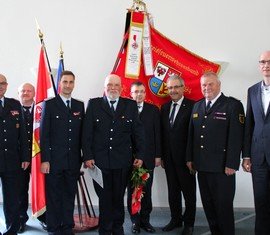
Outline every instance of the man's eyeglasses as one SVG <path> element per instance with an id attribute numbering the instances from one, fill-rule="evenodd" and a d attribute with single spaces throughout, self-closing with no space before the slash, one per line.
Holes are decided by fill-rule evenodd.
<path id="1" fill-rule="evenodd" d="M 270 60 L 260 60 L 259 63 L 261 65 L 263 65 L 270 64 Z"/>
<path id="2" fill-rule="evenodd" d="M 166 88 L 169 90 L 178 89 L 184 86 L 182 85 L 178 85 L 174 86 L 170 86 Z"/>
<path id="3" fill-rule="evenodd" d="M 7 82 L 0 82 L 0 86 L 4 86 L 7 85 Z"/>
<path id="4" fill-rule="evenodd" d="M 135 90 L 137 91 L 132 91 L 132 93 L 139 94 L 144 94 L 146 92 L 144 91 L 139 91 Z"/>

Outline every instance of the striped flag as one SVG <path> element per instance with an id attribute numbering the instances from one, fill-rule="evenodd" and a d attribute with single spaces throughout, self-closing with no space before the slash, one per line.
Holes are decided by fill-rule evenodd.
<path id="1" fill-rule="evenodd" d="M 48 69 L 44 46 L 42 46 L 40 52 L 39 64 L 38 71 L 36 91 L 35 104 L 34 114 L 33 129 L 32 157 L 31 175 L 32 179 L 31 181 L 32 195 L 32 213 L 35 218 L 43 214 L 46 210 L 45 185 L 45 179 L 44 174 L 41 173 L 41 162 L 40 139 L 40 125 L 42 109 L 42 105 L 43 101 L 49 97 L 54 97 L 55 94 L 52 81 Z"/>
<path id="2" fill-rule="evenodd" d="M 60 88 L 59 84 L 62 71 L 63 73 L 64 67 L 64 61 L 63 56 L 61 53 L 59 60 L 58 70 L 57 71 L 55 85 L 56 83 L 56 88 L 58 95 L 60 92 Z"/>

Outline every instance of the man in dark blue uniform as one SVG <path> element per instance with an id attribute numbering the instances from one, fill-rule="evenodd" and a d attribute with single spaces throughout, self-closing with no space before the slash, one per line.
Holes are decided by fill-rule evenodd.
<path id="1" fill-rule="evenodd" d="M 23 107 L 23 114 L 25 121 L 25 125 L 27 133 L 28 147 L 27 153 L 30 160 L 32 157 L 32 146 L 33 124 L 33 115 L 34 105 L 35 89 L 33 85 L 29 83 L 23 83 L 18 89 L 18 94 L 20 102 Z M 29 201 L 29 197 L 28 193 L 29 189 L 29 185 L 31 169 L 31 165 L 25 170 L 21 169 L 20 186 L 20 193 L 19 197 L 20 205 L 19 213 L 20 219 L 20 228 L 18 232 L 22 234 L 25 230 L 27 220 L 28 222 L 29 217 L 27 213 Z M 46 220 L 45 213 L 38 217 L 38 219 L 43 228 L 46 229 Z"/>
<path id="2" fill-rule="evenodd" d="M 191 171 L 198 171 L 198 180 L 202 202 L 212 235 L 235 235 L 233 203 L 235 192 L 235 173 L 239 167 L 241 150 L 243 142 L 244 112 L 243 106 L 241 102 L 231 97 L 227 97 L 220 91 L 221 83 L 216 74 L 212 72 L 207 72 L 201 78 L 201 90 L 205 98 L 197 102 L 193 108 L 189 128 L 189 134 L 187 150 L 187 165 Z"/>
<path id="3" fill-rule="evenodd" d="M 2 234 L 16 235 L 19 228 L 19 182 L 20 168 L 27 169 L 29 165 L 30 161 L 29 155 L 27 153 L 27 138 L 23 116 L 20 102 L 14 99 L 4 97 L 8 84 L 5 76 L 0 73 L 0 145 L 0 176 L 2 184 L 4 216 L 5 214 L 6 231 Z"/>
<path id="4" fill-rule="evenodd" d="M 102 171 L 103 181 L 104 187 L 102 188 L 94 181 L 95 190 L 99 198 L 99 234 L 106 235 L 124 235 L 123 227 L 124 219 L 124 195 L 129 175 L 130 166 L 139 167 L 143 164 L 142 158 L 144 154 L 144 146 L 145 142 L 143 125 L 139 119 L 138 110 L 136 102 L 132 100 L 121 98 L 120 95 L 122 89 L 120 76 L 111 74 L 105 80 L 105 96 L 100 98 L 90 99 L 87 108 L 83 129 L 83 154 L 86 168 L 94 168 L 96 164 Z M 133 160 L 133 152 L 137 158 Z"/>
<path id="5" fill-rule="evenodd" d="M 188 135 L 188 126 L 194 101 L 188 99 L 184 97 L 184 82 L 182 78 L 177 75 L 173 75 L 167 79 L 167 88 L 172 101 L 169 102 L 163 105 L 161 109 L 162 149 L 162 164 L 165 169 L 168 187 L 168 195 L 171 214 L 171 220 L 163 229 L 163 231 L 170 231 L 177 227 L 182 227 L 182 223 L 184 223 L 184 228 L 181 234 L 184 235 L 192 235 L 194 227 L 196 208 L 196 182 L 194 174 L 191 174 L 186 164 L 186 147 Z M 185 200 L 185 210 L 182 214 L 182 195 Z"/>
<path id="6" fill-rule="evenodd" d="M 82 125 L 84 114 L 84 103 L 70 97 L 75 86 L 75 75 L 70 71 L 63 71 L 61 75 L 60 84 L 60 94 L 54 98 L 45 101 L 42 112 L 41 131 L 41 161 L 42 159 L 41 169 L 42 173 L 46 174 L 46 211 L 47 227 L 49 235 L 69 235 L 73 234 L 72 229 L 74 225 L 73 217 L 74 203 L 77 186 L 77 180 L 79 176 L 82 161 L 81 154 L 81 141 Z"/>
<path id="7" fill-rule="evenodd" d="M 161 161 L 160 120 L 160 116 L 159 109 L 154 105 L 145 102 L 146 93 L 144 84 L 140 82 L 134 82 L 131 86 L 131 95 L 132 99 L 136 101 L 138 106 L 139 116 L 143 124 L 145 132 L 145 151 L 143 167 L 149 170 L 150 177 L 149 177 L 143 190 L 144 194 L 141 203 L 141 208 L 140 212 L 134 215 L 131 214 L 132 192 L 133 194 L 132 182 L 129 182 L 128 187 L 128 197 L 127 202 L 130 215 L 132 223 L 132 233 L 139 233 L 141 227 L 147 232 L 152 233 L 156 231 L 150 223 L 150 214 L 152 210 L 152 187 L 154 171 L 154 168 L 160 166 Z"/>

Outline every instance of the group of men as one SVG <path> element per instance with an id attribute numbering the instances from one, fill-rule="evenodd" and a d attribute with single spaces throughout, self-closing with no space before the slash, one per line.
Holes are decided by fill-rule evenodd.
<path id="1" fill-rule="evenodd" d="M 264 79 L 251 87 L 248 92 L 246 120 L 242 103 L 234 98 L 225 96 L 221 91 L 221 82 L 215 73 L 207 72 L 201 77 L 200 84 L 204 98 L 195 103 L 184 97 L 184 80 L 176 74 L 167 79 L 167 88 L 171 101 L 163 105 L 160 111 L 155 105 L 145 102 L 146 88 L 142 82 L 134 82 L 130 89 L 131 99 L 121 97 L 122 86 L 120 77 L 111 73 L 105 80 L 103 97 L 90 99 L 85 113 L 84 103 L 71 97 L 75 84 L 75 75 L 70 71 L 63 71 L 60 81 L 60 93 L 54 98 L 46 100 L 43 105 L 40 127 L 41 161 L 41 172 L 45 174 L 47 211 L 39 219 L 49 235 L 72 235 L 74 202 L 79 174 L 82 162 L 86 168 L 100 167 L 103 178 L 103 188 L 94 181 L 94 187 L 99 199 L 99 235 L 124 235 L 124 195 L 127 187 L 128 193 L 127 203 L 132 223 L 132 233 L 140 233 L 140 229 L 153 234 L 155 229 L 150 222 L 150 214 L 152 210 L 151 191 L 155 167 L 162 166 L 165 170 L 168 188 L 168 198 L 171 215 L 170 222 L 161 229 L 168 232 L 183 225 L 182 235 L 193 235 L 196 210 L 196 171 L 203 206 L 212 235 L 235 235 L 233 204 L 235 189 L 235 173 L 239 168 L 241 152 L 243 148 L 243 170 L 252 173 L 256 214 L 255 235 L 270 235 L 270 188 L 269 183 L 270 163 L 269 138 L 270 106 L 270 51 L 266 51 L 260 56 L 259 66 Z M 11 235 L 24 232 L 27 220 L 28 196 L 28 189 L 30 170 L 34 99 L 35 91 L 31 84 L 25 83 L 18 89 L 20 101 L 4 97 L 7 87 L 7 78 L 0 74 L 0 174 L 2 186 L 6 231 L 2 234 Z M 150 171 L 150 177 L 145 185 L 140 212 L 132 215 L 131 208 L 133 187 L 130 181 L 130 173 L 134 167 L 144 167 Z M 185 201 L 185 212 L 182 211 L 182 196 Z"/>

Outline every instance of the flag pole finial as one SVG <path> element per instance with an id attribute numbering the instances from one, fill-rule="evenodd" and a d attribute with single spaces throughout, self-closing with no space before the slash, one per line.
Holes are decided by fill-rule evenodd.
<path id="1" fill-rule="evenodd" d="M 63 58 L 64 51 L 63 50 L 62 46 L 62 42 L 60 42 L 60 57 Z"/>
<path id="2" fill-rule="evenodd" d="M 133 0 L 133 4 L 131 8 L 131 10 L 145 12 L 147 13 L 146 4 L 142 1 L 144 0 Z"/>
<path id="3" fill-rule="evenodd" d="M 35 18 L 37 30 L 38 30 L 38 35 L 42 43 L 43 39 L 43 35 L 44 36 L 42 32 L 38 23 L 37 19 Z"/>

